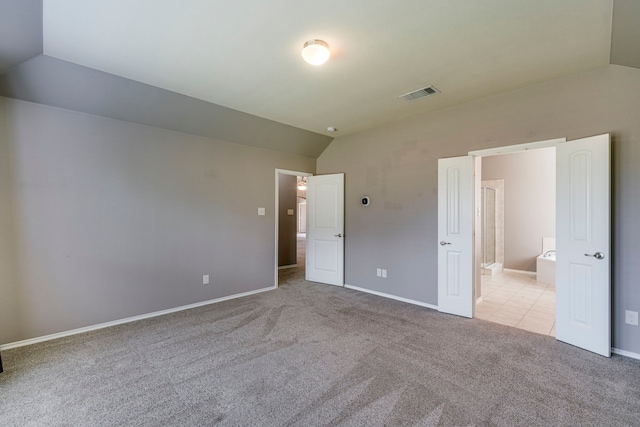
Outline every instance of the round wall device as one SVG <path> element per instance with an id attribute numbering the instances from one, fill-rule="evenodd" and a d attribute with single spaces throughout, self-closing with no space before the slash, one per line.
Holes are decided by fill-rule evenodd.
<path id="1" fill-rule="evenodd" d="M 365 196 L 361 198 L 361 202 L 362 206 L 369 206 L 370 204 L 370 198 L 367 196 Z"/>

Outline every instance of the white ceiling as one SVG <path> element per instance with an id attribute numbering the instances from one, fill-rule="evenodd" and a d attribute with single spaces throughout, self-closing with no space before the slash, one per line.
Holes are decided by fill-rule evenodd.
<path id="1" fill-rule="evenodd" d="M 440 109 L 466 101 L 525 86 L 548 79 L 609 64 L 613 0 L 413 0 L 391 1 L 353 0 L 296 1 L 290 0 L 44 0 L 43 24 L 44 54 L 307 130 L 326 134 L 327 125 L 338 128 L 337 137 L 414 114 Z M 307 65 L 299 56 L 304 41 L 314 38 L 324 39 L 331 47 L 333 57 L 322 67 Z M 401 94 L 432 84 L 443 93 L 409 103 L 398 98 Z"/>

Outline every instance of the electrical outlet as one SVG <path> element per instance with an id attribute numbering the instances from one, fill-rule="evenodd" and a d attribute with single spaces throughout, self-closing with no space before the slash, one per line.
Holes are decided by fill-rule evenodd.
<path id="1" fill-rule="evenodd" d="M 625 322 L 626 324 L 638 326 L 638 312 L 636 311 L 632 311 L 626 310 L 625 313 Z"/>
<path id="2" fill-rule="evenodd" d="M 381 268 L 377 268 L 377 277 L 381 277 L 382 276 L 382 272 Z"/>
<path id="3" fill-rule="evenodd" d="M 210 278 L 208 274 L 204 275 L 203 274 L 203 278 L 202 281 L 203 285 L 208 285 L 210 282 Z"/>
<path id="4" fill-rule="evenodd" d="M 387 278 L 387 271 L 386 269 L 382 269 L 382 278 Z"/>

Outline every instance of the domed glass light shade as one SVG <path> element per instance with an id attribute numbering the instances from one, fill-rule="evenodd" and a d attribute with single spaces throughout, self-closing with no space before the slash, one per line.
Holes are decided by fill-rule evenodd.
<path id="1" fill-rule="evenodd" d="M 305 61 L 310 64 L 315 65 L 320 65 L 324 63 L 329 59 L 330 55 L 329 47 L 327 43 L 321 40 L 313 39 L 315 40 L 310 40 L 305 43 L 302 52 L 302 56 Z"/>

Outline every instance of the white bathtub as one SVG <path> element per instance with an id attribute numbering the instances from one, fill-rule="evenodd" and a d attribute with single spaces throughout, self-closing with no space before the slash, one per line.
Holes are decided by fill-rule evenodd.
<path id="1" fill-rule="evenodd" d="M 556 260 L 555 252 L 544 257 L 544 253 L 537 257 L 537 281 L 545 283 L 551 285 L 555 286 Z"/>

